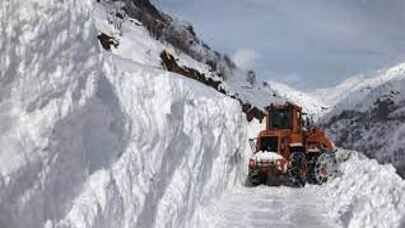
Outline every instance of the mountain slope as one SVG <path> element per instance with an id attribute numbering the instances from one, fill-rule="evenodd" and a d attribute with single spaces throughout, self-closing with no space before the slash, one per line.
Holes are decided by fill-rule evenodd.
<path id="1" fill-rule="evenodd" d="M 293 102 L 302 106 L 305 112 L 309 114 L 313 115 L 313 117 L 317 119 L 321 116 L 327 111 L 328 107 L 323 101 L 322 99 L 312 95 L 296 90 L 292 88 L 287 85 L 273 81 L 270 81 L 269 84 L 270 86 L 279 96 L 284 97 L 289 100 Z"/>
<path id="2" fill-rule="evenodd" d="M 157 10 L 148 4 L 147 10 L 143 10 L 135 0 L 133 4 L 112 6 L 107 1 L 97 5 L 95 11 L 97 28 L 102 33 L 115 38 L 120 44 L 116 47 L 111 49 L 111 52 L 123 58 L 175 72 L 187 77 L 199 80 L 220 92 L 239 101 L 245 113 L 249 114 L 250 109 L 256 108 L 260 111 L 273 102 L 281 103 L 288 101 L 301 105 L 306 112 L 317 116 L 322 110 L 322 105 L 315 99 L 280 83 L 274 82 L 262 82 L 257 80 L 254 72 L 240 69 L 225 56 L 214 51 L 198 38 L 193 31 L 192 26 L 186 23 L 179 23 L 173 18 Z M 155 38 L 156 28 L 151 30 L 149 21 L 144 21 L 149 17 L 153 17 L 156 21 L 163 20 L 165 25 L 159 28 L 159 37 Z M 111 19 L 117 12 L 121 13 L 121 9 L 136 17 L 123 20 L 119 18 Z M 169 62 L 161 57 L 163 53 L 174 59 Z M 191 46 L 180 45 L 187 40 L 193 41 Z M 175 42 L 167 37 L 176 36 L 180 42 Z M 184 31 L 178 35 L 178 30 Z M 168 28 L 176 28 L 175 31 Z M 199 54 L 189 54 L 195 52 Z"/>
<path id="3" fill-rule="evenodd" d="M 404 129 L 405 112 L 404 108 L 405 100 L 405 64 L 401 64 L 385 71 L 380 71 L 376 76 L 367 78 L 361 77 L 348 80 L 336 88 L 336 91 L 330 94 L 344 93 L 345 95 L 338 100 L 333 110 L 324 117 L 322 121 L 324 126 L 331 135 L 337 145 L 347 148 L 358 150 L 363 152 L 370 157 L 374 158 L 383 163 L 392 163 L 398 170 L 401 175 L 405 175 L 405 153 L 404 155 L 405 144 L 403 139 L 405 134 Z"/>
<path id="4" fill-rule="evenodd" d="M 370 94 L 370 91 L 387 83 L 395 82 L 395 81 L 403 79 L 405 71 L 405 64 L 399 64 L 399 65 L 383 70 L 377 71 L 368 75 L 358 75 L 347 79 L 335 87 L 316 90 L 312 95 L 321 99 L 327 104 L 332 107 L 337 105 L 337 108 L 350 108 L 355 105 L 359 106 L 361 103 L 360 101 Z"/>

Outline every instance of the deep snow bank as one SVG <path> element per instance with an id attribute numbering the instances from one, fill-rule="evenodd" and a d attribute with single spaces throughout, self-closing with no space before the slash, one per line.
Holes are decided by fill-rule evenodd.
<path id="1" fill-rule="evenodd" d="M 78 227 L 160 227 L 164 226 L 183 227 L 185 223 L 193 214 L 195 206 L 214 197 L 219 197 L 229 184 L 234 184 L 241 180 L 239 169 L 242 162 L 246 139 L 244 120 L 237 103 L 212 91 L 208 91 L 197 83 L 158 71 L 136 66 L 127 73 L 119 74 L 110 78 L 124 111 L 131 122 L 128 145 L 118 159 L 109 168 L 98 171 L 87 180 L 80 195 L 75 199 L 71 210 L 59 225 Z"/>
<path id="2" fill-rule="evenodd" d="M 320 197 L 324 198 L 324 202 L 329 208 L 330 216 L 334 218 L 344 227 L 352 228 L 363 227 L 376 227 L 380 228 L 384 227 L 389 228 L 396 227 L 400 228 L 405 226 L 405 181 L 400 178 L 396 173 L 395 169 L 390 165 L 380 165 L 375 159 L 370 159 L 359 153 L 352 151 L 339 150 L 343 153 L 351 153 L 351 158 L 340 165 L 340 170 L 342 171 L 342 175 L 324 186 L 310 186 L 309 191 L 317 191 Z"/>
<path id="3" fill-rule="evenodd" d="M 239 181 L 239 172 L 236 171 L 242 158 L 246 140 L 244 119 L 236 102 L 196 83 L 150 67 L 110 56 L 103 57 L 98 46 L 90 12 L 92 6 L 89 1 L 2 1 L 0 18 L 2 37 L 0 44 L 2 69 L 0 84 L 0 227 L 123 227 L 182 226 L 187 218 L 193 214 L 195 205 L 221 193 L 228 185 Z"/>
<path id="4" fill-rule="evenodd" d="M 47 219 L 54 219 L 62 216 L 69 207 L 69 202 L 80 189 L 80 184 L 85 178 L 88 167 L 101 168 L 99 162 L 88 162 L 94 155 L 90 148 L 100 142 L 82 140 L 82 136 L 87 138 L 85 123 L 89 126 L 97 126 L 104 121 L 110 123 L 121 114 L 115 109 L 113 102 L 109 104 L 96 96 L 94 89 L 100 75 L 103 62 L 98 48 L 95 44 L 95 31 L 89 11 L 90 1 L 17 1 L 1 1 L 0 29 L 2 36 L 0 40 L 0 168 L 0 227 L 38 227 Z M 118 136 L 105 135 L 104 147 L 113 147 L 120 143 Z M 98 119 L 91 116 L 97 112 L 102 113 Z M 76 129 L 84 129 L 77 133 Z"/>

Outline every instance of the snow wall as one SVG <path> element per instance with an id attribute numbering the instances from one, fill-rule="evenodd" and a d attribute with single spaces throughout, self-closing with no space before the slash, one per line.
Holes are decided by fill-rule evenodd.
<path id="1" fill-rule="evenodd" d="M 210 201 L 213 196 L 219 197 L 226 188 L 241 182 L 243 177 L 239 176 L 247 140 L 245 134 L 247 125 L 237 102 L 197 83 L 162 71 L 101 54 L 91 16 L 92 1 L 1 1 L 0 28 L 2 35 L 0 42 L 1 57 L 0 104 L 0 227 L 150 227 L 157 226 L 186 227 L 185 221 L 193 215 L 195 205 Z"/>

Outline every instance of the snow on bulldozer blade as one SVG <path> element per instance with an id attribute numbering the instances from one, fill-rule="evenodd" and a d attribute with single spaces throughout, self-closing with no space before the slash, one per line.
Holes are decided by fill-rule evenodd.
<path id="1" fill-rule="evenodd" d="M 310 126 L 309 121 L 304 121 L 304 115 L 301 107 L 288 102 L 282 105 L 278 105 L 272 104 L 266 108 L 266 128 L 260 132 L 256 138 L 250 140 L 251 146 L 253 153 L 249 161 L 248 185 L 257 185 L 261 184 L 276 185 L 282 184 L 290 186 L 303 187 L 306 183 L 317 184 L 322 184 L 326 182 L 337 173 L 338 162 L 336 158 L 336 151 L 334 145 L 322 130 L 316 127 Z"/>
<path id="2" fill-rule="evenodd" d="M 268 185 L 273 185 L 280 182 L 277 177 L 281 176 L 287 172 L 288 161 L 279 154 L 275 152 L 259 151 L 252 156 L 249 161 L 249 175 L 248 179 L 249 185 L 257 185 L 263 183 L 270 184 Z M 272 179 L 272 181 L 268 180 Z"/>

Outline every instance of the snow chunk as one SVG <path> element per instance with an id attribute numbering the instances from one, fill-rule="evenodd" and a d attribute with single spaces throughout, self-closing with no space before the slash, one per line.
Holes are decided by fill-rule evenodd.
<path id="1" fill-rule="evenodd" d="M 252 156 L 252 159 L 254 159 L 258 161 L 275 161 L 281 159 L 283 159 L 283 157 L 279 154 L 275 152 L 260 151 L 256 153 Z"/>

